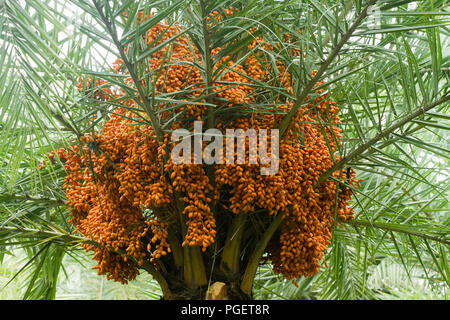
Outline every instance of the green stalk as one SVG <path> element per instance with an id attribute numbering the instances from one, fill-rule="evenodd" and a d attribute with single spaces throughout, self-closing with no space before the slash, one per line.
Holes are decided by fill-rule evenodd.
<path id="1" fill-rule="evenodd" d="M 274 218 L 272 222 L 269 226 L 264 233 L 262 238 L 258 242 L 255 249 L 250 257 L 249 261 L 246 268 L 242 279 L 240 289 L 241 287 L 242 292 L 250 296 L 254 280 L 259 262 L 265 250 L 268 243 L 272 237 L 274 233 L 280 225 L 283 217 L 283 212 L 279 212 Z"/>
<path id="2" fill-rule="evenodd" d="M 191 288 L 196 288 L 207 284 L 207 280 L 205 268 L 202 255 L 199 246 L 192 246 L 186 245 L 184 248 L 184 278 L 187 285 Z"/>
<path id="3" fill-rule="evenodd" d="M 175 267 L 176 265 L 177 270 L 182 270 L 183 266 L 183 250 L 180 244 L 180 241 L 176 235 L 175 236 L 174 230 L 170 229 L 169 230 L 168 235 L 168 239 L 171 249 L 172 254 L 174 259 Z"/>
<path id="4" fill-rule="evenodd" d="M 243 233 L 245 224 L 247 219 L 247 214 L 241 212 L 238 216 L 234 218 L 232 224 L 229 228 L 225 244 L 222 255 L 222 259 L 220 265 L 220 270 L 226 274 L 230 277 L 233 277 L 239 274 L 240 262 L 240 254 L 242 238 Z"/>
<path id="5" fill-rule="evenodd" d="M 202 28 L 203 42 L 203 58 L 205 73 L 206 97 L 206 101 L 209 105 L 208 106 L 207 117 L 206 121 L 207 129 L 215 128 L 215 112 L 213 104 L 214 100 L 212 85 L 213 87 L 213 81 L 212 77 L 213 73 L 213 63 L 211 55 L 211 49 L 210 32 L 207 23 L 208 13 L 206 9 L 206 4 L 204 0 L 200 0 L 199 3 L 201 11 Z M 212 186 L 215 187 L 215 165 L 211 164 L 206 166 L 206 173 Z"/>
<path id="6" fill-rule="evenodd" d="M 213 103 L 213 99 L 212 84 L 213 86 L 212 75 L 213 72 L 212 67 L 212 59 L 210 49 L 211 49 L 210 34 L 208 29 L 207 20 L 208 14 L 206 10 L 206 5 L 204 0 L 199 0 L 200 5 L 202 24 L 203 43 L 204 51 L 203 56 L 205 72 L 206 91 L 207 95 L 206 101 L 211 104 Z M 210 105 L 208 106 L 207 123 L 207 127 L 208 129 L 216 127 L 215 126 L 214 107 Z"/>
<path id="7" fill-rule="evenodd" d="M 206 285 L 207 281 L 206 272 L 202 255 L 199 246 L 193 246 L 185 245 L 183 248 L 183 271 L 185 283 L 191 288 L 195 288 L 201 286 Z M 179 200 L 178 192 L 176 192 L 176 201 L 177 207 L 179 211 L 181 229 L 182 235 L 182 239 L 185 239 L 187 231 L 186 224 L 186 216 L 182 212 L 182 207 L 179 207 L 182 205 Z"/>

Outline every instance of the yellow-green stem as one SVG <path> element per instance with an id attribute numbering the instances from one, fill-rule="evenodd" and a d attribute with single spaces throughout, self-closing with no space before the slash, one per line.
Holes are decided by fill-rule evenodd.
<path id="1" fill-rule="evenodd" d="M 206 273 L 203 259 L 200 248 L 199 246 L 190 246 L 186 244 L 183 248 L 183 268 L 184 280 L 187 285 L 192 288 L 195 288 L 199 286 L 206 285 L 207 281 Z M 187 229 L 186 222 L 186 216 L 181 212 L 183 211 L 181 202 L 179 200 L 181 195 L 177 192 L 175 193 L 177 208 L 179 210 L 180 220 L 180 224 L 182 236 L 182 240 L 186 238 Z"/>
<path id="2" fill-rule="evenodd" d="M 205 268 L 203 259 L 200 248 L 199 246 L 192 246 L 186 245 L 184 248 L 184 278 L 187 285 L 191 288 L 196 288 L 207 284 L 207 280 Z"/>
<path id="3" fill-rule="evenodd" d="M 175 265 L 176 265 L 177 269 L 182 270 L 183 266 L 183 250 L 181 246 L 180 241 L 176 235 L 174 234 L 172 230 L 169 230 L 168 236 L 168 240 L 171 248 L 171 252 L 173 256 Z"/>
<path id="4" fill-rule="evenodd" d="M 242 292 L 250 296 L 254 280 L 259 262 L 260 261 L 268 243 L 272 237 L 274 233 L 279 227 L 282 220 L 283 212 L 280 212 L 274 217 L 272 222 L 269 226 L 264 233 L 262 238 L 258 242 L 255 249 L 250 257 L 249 261 L 246 268 L 242 279 L 240 289 L 241 287 Z"/>
<path id="5" fill-rule="evenodd" d="M 241 212 L 237 217 L 235 217 L 229 229 L 223 251 L 220 266 L 221 271 L 230 276 L 236 275 L 239 273 L 240 263 L 240 254 L 242 238 L 243 233 L 245 224 L 247 218 L 247 214 Z"/>

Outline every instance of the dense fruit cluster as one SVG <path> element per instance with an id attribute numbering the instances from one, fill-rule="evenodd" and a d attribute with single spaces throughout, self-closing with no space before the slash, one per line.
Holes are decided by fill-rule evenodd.
<path id="1" fill-rule="evenodd" d="M 115 91 L 99 82 L 101 89 L 93 90 L 95 99 L 107 100 L 114 96 L 116 104 L 121 104 L 105 123 L 101 132 L 84 136 L 70 148 L 58 150 L 58 156 L 64 163 L 68 174 L 64 186 L 71 209 L 71 221 L 79 232 L 97 242 L 101 247 L 85 244 L 86 250 L 94 250 L 98 272 L 118 281 L 125 282 L 134 278 L 144 261 L 155 262 L 172 251 L 168 241 L 168 227 L 173 226 L 186 230 L 182 245 L 197 245 L 205 249 L 216 240 L 216 214 L 220 212 L 226 214 L 265 212 L 273 215 L 284 214 L 283 223 L 267 249 L 275 271 L 290 279 L 317 273 L 331 237 L 332 228 L 336 218 L 347 219 L 352 218 L 352 210 L 348 204 L 352 192 L 334 180 L 315 186 L 319 176 L 332 166 L 339 158 L 335 155 L 340 139 L 338 107 L 322 89 L 315 91 L 316 98 L 300 109 L 280 143 L 279 154 L 279 172 L 274 175 L 261 175 L 260 164 L 249 164 L 248 153 L 250 141 L 246 141 L 247 158 L 244 164 L 216 164 L 213 168 L 214 184 L 203 164 L 175 164 L 168 156 L 173 146 L 170 142 L 170 132 L 164 134 L 164 141 L 156 141 L 154 129 L 149 125 L 146 113 L 137 111 L 140 103 L 121 91 Z M 239 117 L 223 111 L 216 116 L 216 127 L 225 134 L 225 129 L 273 129 L 293 103 L 287 97 L 293 90 L 293 82 L 285 64 L 281 61 L 272 64 L 268 52 L 277 50 L 261 36 L 256 36 L 248 48 L 250 54 L 239 64 L 230 56 L 221 57 L 213 66 L 220 75 L 213 84 L 214 104 L 219 108 L 239 107 Z M 202 56 L 187 34 L 179 35 L 183 29 L 176 23 L 169 25 L 161 21 L 149 29 L 143 37 L 147 46 L 156 47 L 178 34 L 177 40 L 159 48 L 149 57 L 146 65 L 153 77 L 155 94 L 164 94 L 177 101 L 183 100 L 188 103 L 162 102 L 155 106 L 161 121 L 170 121 L 170 129 L 192 128 L 193 121 L 203 119 L 207 111 L 205 104 L 205 80 L 199 67 L 203 65 Z M 274 97 L 272 102 L 277 112 L 260 112 L 249 107 L 264 95 L 256 82 L 277 86 L 287 94 Z M 337 172 L 332 176 L 353 186 L 357 184 L 353 172 Z M 118 59 L 113 65 L 113 71 L 124 74 L 123 81 L 132 84 L 122 60 Z M 222 17 L 214 12 L 209 22 L 219 21 Z M 213 58 L 222 51 L 215 47 L 212 51 Z M 227 14 L 233 14 L 237 10 L 227 9 Z M 148 19 L 141 13 L 139 21 Z M 84 90 L 87 85 L 80 85 L 80 90 Z M 185 221 L 186 226 L 180 226 L 180 221 Z"/>

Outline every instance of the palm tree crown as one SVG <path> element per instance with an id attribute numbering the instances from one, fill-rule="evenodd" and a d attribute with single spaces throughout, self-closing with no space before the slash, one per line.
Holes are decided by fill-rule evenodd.
<path id="1" fill-rule="evenodd" d="M 425 1 L 280 1 L 238 0 L 146 1 L 56 0 L 36 1 L 0 0 L 0 171 L 0 261 L 20 247 L 25 249 L 27 261 L 13 278 L 26 271 L 25 299 L 56 298 L 65 256 L 85 255 L 81 248 L 91 251 L 98 273 L 125 284 L 142 272 L 149 272 L 166 299 L 205 298 L 212 283 L 225 283 L 229 298 L 258 298 L 369 299 L 386 297 L 379 279 L 390 273 L 404 276 L 402 287 L 421 285 L 440 298 L 450 286 L 449 247 L 450 242 L 448 126 L 449 92 L 449 16 L 445 0 Z M 267 155 L 274 155 L 279 141 L 279 167 L 274 175 L 260 175 L 261 164 L 194 164 L 179 164 L 172 162 L 173 134 L 180 128 L 192 133 L 197 121 L 204 127 L 201 131 L 223 133 L 229 128 L 265 130 L 279 134 L 268 146 Z M 226 156 L 228 147 L 211 155 L 217 159 Z M 246 148 L 253 146 L 249 137 Z"/>

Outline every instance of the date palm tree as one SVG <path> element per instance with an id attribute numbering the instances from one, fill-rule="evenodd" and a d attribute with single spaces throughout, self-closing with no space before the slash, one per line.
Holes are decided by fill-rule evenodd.
<path id="1" fill-rule="evenodd" d="M 64 166 L 50 161 L 47 155 L 61 148 L 69 148 L 83 136 L 101 133 L 106 123 L 123 107 L 134 116 L 128 119 L 152 127 L 153 139 L 162 144 L 181 115 L 173 110 L 194 102 L 206 108 L 201 118 L 210 129 L 220 119 L 248 118 L 248 112 L 274 115 L 280 136 L 284 137 L 304 106 L 317 97 L 317 86 L 329 95 L 339 108 L 340 124 L 322 122 L 322 131 L 338 125 L 342 132 L 332 165 L 319 174 L 317 185 L 335 181 L 352 195 L 353 219 L 335 220 L 330 243 L 322 260 L 328 265 L 315 274 L 288 282 L 272 271 L 271 256 L 266 250 L 279 235 L 284 213 L 271 215 L 256 209 L 245 216 L 241 214 L 222 219 L 222 210 L 213 206 L 218 228 L 214 240 L 204 252 L 196 245 L 181 245 L 186 235 L 182 204 L 169 235 L 171 252 L 155 263 L 146 258 L 135 263 L 140 272 L 148 272 L 160 287 L 163 299 L 252 298 L 374 299 L 380 297 L 380 287 L 373 286 L 378 267 L 389 261 L 406 274 L 407 282 L 425 281 L 428 289 L 439 296 L 448 289 L 450 282 L 449 251 L 450 238 L 449 191 L 449 94 L 450 64 L 449 13 L 446 0 L 393 1 L 239 0 L 145 1 L 137 0 L 52 0 L 36 1 L 0 0 L 0 261 L 18 247 L 26 249 L 28 260 L 16 273 L 28 272 L 24 295 L 25 299 L 54 299 L 65 256 L 83 253 L 80 247 L 100 248 L 112 255 L 124 256 L 124 248 L 113 248 L 78 230 L 69 217 L 71 210 L 63 184 L 68 172 Z M 221 107 L 219 95 L 214 89 L 218 85 L 240 86 L 219 77 L 250 56 L 249 44 L 259 35 L 272 45 L 261 48 L 269 66 L 283 63 L 293 82 L 292 90 L 284 90 L 275 67 L 270 72 L 273 82 L 264 82 L 249 75 L 257 102 L 239 103 L 228 109 Z M 198 61 L 191 62 L 201 75 L 203 89 L 194 101 L 184 99 L 195 90 L 186 86 L 175 92 L 159 92 L 149 70 L 161 75 L 165 68 L 152 68 L 148 62 L 161 48 L 175 45 L 183 38 L 188 39 L 192 51 L 198 50 Z M 352 171 L 362 180 L 359 188 L 333 173 Z M 167 27 L 153 41 L 145 42 L 142 37 L 160 23 Z M 107 87 L 121 93 L 121 101 L 111 94 L 107 100 L 92 94 Z M 290 109 L 273 109 L 274 96 L 291 102 Z M 155 46 L 173 25 L 180 26 L 180 30 Z M 207 176 L 215 182 L 214 168 L 204 165 Z M 159 214 L 148 205 L 141 213 L 150 216 Z M 222 294 L 215 295 L 210 289 L 221 282 Z M 170 49 L 162 60 L 165 67 L 171 63 Z M 119 58 L 122 75 L 112 67 Z M 134 101 L 132 106 L 123 105 L 124 99 Z M 80 79 L 84 81 L 84 90 L 79 90 Z M 234 8 L 233 14 L 227 14 L 228 8 Z M 214 24 L 210 17 L 220 17 Z M 86 90 L 87 78 L 91 86 Z"/>

